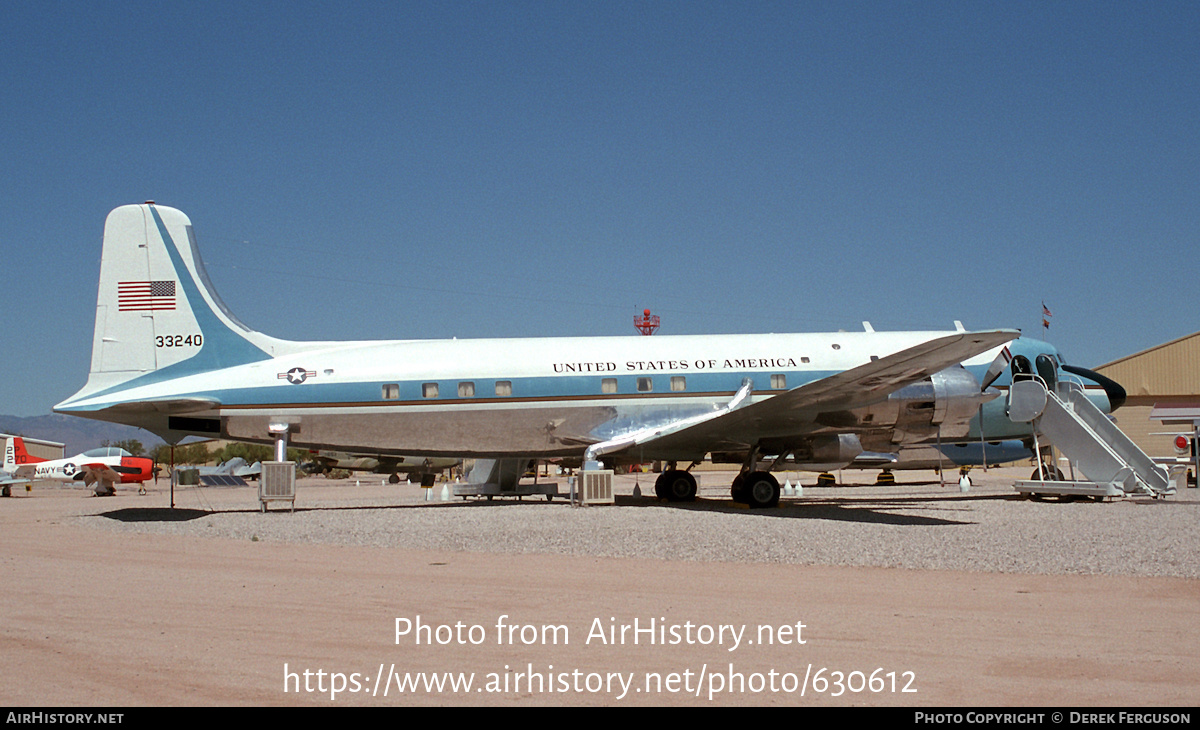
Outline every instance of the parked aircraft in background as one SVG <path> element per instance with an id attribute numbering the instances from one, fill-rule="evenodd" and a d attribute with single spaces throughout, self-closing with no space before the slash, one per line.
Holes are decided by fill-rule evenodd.
<path id="1" fill-rule="evenodd" d="M 241 477 L 245 479 L 258 479 L 261 475 L 262 470 L 261 461 L 249 465 L 243 457 L 234 457 L 215 466 L 188 467 L 202 476 L 215 475 L 224 475 Z"/>
<path id="2" fill-rule="evenodd" d="M 919 444 L 902 446 L 892 453 L 870 452 L 864 451 L 849 462 L 819 463 L 805 463 L 798 466 L 789 464 L 790 469 L 812 472 L 829 472 L 842 469 L 863 470 L 935 470 L 983 466 L 985 454 L 987 466 L 997 466 L 1021 460 L 1033 460 L 1035 456 L 1032 445 L 1016 438 L 1002 441 L 992 441 L 983 446 L 978 441 L 937 444 Z"/>
<path id="3" fill-rule="evenodd" d="M 23 484 L 28 486 L 32 480 L 28 479 L 21 479 L 14 476 L 11 472 L 4 470 L 0 470 L 0 497 L 10 497 L 13 484 Z"/>
<path id="4" fill-rule="evenodd" d="M 354 471 L 366 471 L 379 474 L 389 474 L 389 483 L 398 484 L 401 480 L 400 473 L 417 477 L 423 486 L 432 486 L 437 476 L 447 469 L 453 468 L 461 463 L 461 459 L 380 454 L 368 455 L 329 450 L 320 450 L 312 452 L 313 466 L 307 471 L 326 473 L 335 469 Z"/>
<path id="5" fill-rule="evenodd" d="M 141 426 L 172 443 L 190 434 L 263 442 L 284 438 L 296 447 L 489 460 L 557 459 L 591 466 L 664 460 L 669 464 L 656 485 L 658 495 L 675 500 L 695 499 L 696 479 L 675 463 L 701 460 L 708 452 L 737 460 L 742 467 L 731 488 L 735 499 L 759 507 L 777 504 L 781 488 L 770 470 L 788 463 L 850 462 L 863 451 L 885 452 L 935 438 L 970 440 L 979 420 L 1004 411 L 997 388 L 980 388 L 986 371 L 1018 331 L 876 332 L 751 335 L 588 337 L 419 341 L 293 342 L 270 337 L 244 326 L 222 303 L 203 268 L 190 220 L 174 208 L 149 203 L 116 208 L 106 220 L 91 367 L 87 385 L 54 409 L 58 412 Z M 1061 360 L 1048 344 L 1022 339 L 1024 358 L 1058 374 Z M 1008 423 L 1006 438 L 1028 436 L 1029 424 Z"/>
<path id="6" fill-rule="evenodd" d="M 115 483 L 142 483 L 153 478 L 153 462 L 150 458 L 132 456 L 128 451 L 115 447 L 100 447 L 69 458 L 50 460 L 32 456 L 28 453 L 21 437 L 10 437 L 5 440 L 4 469 L 9 472 L 18 480 L 51 480 L 65 482 L 79 482 L 92 487 L 98 496 L 115 494 Z"/>
<path id="7" fill-rule="evenodd" d="M 1019 439 L 1008 439 L 1001 441 L 991 441 L 981 445 L 980 441 L 948 443 L 940 446 L 936 444 L 904 446 L 896 454 L 878 455 L 863 454 L 850 464 L 848 468 L 880 468 L 892 470 L 931 470 L 981 466 L 994 466 L 1036 458 L 1031 444 Z M 875 456 L 874 460 L 862 457 Z M 891 457 L 886 460 L 878 457 Z"/>

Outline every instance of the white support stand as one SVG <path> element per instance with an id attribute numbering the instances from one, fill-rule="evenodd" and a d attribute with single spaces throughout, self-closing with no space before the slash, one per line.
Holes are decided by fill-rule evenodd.
<path id="1" fill-rule="evenodd" d="M 286 501 L 294 513 L 296 470 L 296 464 L 286 460 L 288 433 L 291 427 L 289 423 L 273 422 L 268 425 L 268 432 L 275 437 L 275 461 L 263 463 L 261 476 L 259 480 L 259 491 L 260 511 L 265 512 L 269 503 L 275 501 Z"/>

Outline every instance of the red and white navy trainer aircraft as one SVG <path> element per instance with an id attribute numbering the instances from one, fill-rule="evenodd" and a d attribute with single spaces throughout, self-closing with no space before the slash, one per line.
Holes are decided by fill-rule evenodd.
<path id="1" fill-rule="evenodd" d="M 3 469 L 12 474 L 13 481 L 28 480 L 53 480 L 65 482 L 81 481 L 88 486 L 93 486 L 97 497 L 115 494 L 115 483 L 142 483 L 153 478 L 153 462 L 150 458 L 133 456 L 127 451 L 117 447 L 103 447 L 91 450 L 69 458 L 49 460 L 33 456 L 28 453 L 21 437 L 8 437 L 5 445 Z"/>

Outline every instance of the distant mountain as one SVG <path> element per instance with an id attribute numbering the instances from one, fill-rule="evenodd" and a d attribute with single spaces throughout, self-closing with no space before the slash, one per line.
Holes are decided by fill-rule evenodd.
<path id="1" fill-rule="evenodd" d="M 15 435 L 63 443 L 65 456 L 72 456 L 102 445 L 104 441 L 113 442 L 135 439 L 141 442 L 148 452 L 163 442 L 160 438 L 143 429 L 77 417 L 57 414 L 43 416 L 25 417 L 0 415 L 0 433 Z"/>

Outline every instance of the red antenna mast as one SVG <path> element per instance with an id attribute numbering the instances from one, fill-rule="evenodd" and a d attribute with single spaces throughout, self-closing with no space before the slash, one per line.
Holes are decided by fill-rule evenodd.
<path id="1" fill-rule="evenodd" d="M 652 315 L 650 309 L 645 309 L 642 315 L 635 315 L 634 320 L 634 326 L 641 334 L 649 336 L 653 334 L 660 327 L 660 317 L 657 315 Z"/>

